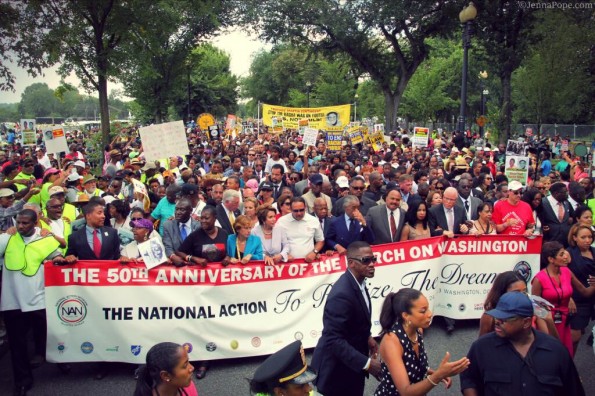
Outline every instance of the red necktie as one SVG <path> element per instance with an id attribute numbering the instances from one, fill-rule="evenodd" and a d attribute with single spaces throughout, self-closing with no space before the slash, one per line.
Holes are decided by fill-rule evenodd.
<path id="1" fill-rule="evenodd" d="M 391 211 L 390 216 L 390 227 L 392 240 L 395 241 L 396 233 L 397 229 L 395 220 L 394 215 L 394 211 Z"/>
<path id="2" fill-rule="evenodd" d="M 98 236 L 98 232 L 99 231 L 95 230 L 93 232 L 93 249 L 94 253 L 98 259 L 100 258 L 101 250 L 102 245 L 100 240 Z"/>

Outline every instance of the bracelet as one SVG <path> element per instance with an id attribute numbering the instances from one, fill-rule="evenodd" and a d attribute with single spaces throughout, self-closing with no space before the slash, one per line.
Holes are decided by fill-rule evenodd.
<path id="1" fill-rule="evenodd" d="M 438 386 L 438 383 L 434 383 L 431 379 L 429 375 L 425 378 L 434 386 Z"/>

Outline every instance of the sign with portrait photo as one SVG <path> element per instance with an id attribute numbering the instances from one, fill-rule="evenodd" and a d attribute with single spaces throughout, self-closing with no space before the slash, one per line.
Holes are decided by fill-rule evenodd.
<path id="1" fill-rule="evenodd" d="M 167 258 L 165 254 L 165 249 L 163 245 L 161 240 L 156 238 L 152 238 L 148 240 L 137 245 L 140 253 L 141 253 L 141 257 L 145 264 L 148 269 L 151 269 L 167 261 Z"/>
<path id="2" fill-rule="evenodd" d="M 43 131 L 43 138 L 47 153 L 52 153 L 57 154 L 61 152 L 68 152 L 68 147 L 67 142 L 64 131 L 61 127 L 55 127 L 52 129 L 47 129 Z"/>

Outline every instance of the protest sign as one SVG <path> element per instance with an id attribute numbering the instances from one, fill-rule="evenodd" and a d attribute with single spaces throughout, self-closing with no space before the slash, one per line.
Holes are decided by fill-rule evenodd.
<path id="1" fill-rule="evenodd" d="M 142 264 L 121 265 L 118 261 L 81 261 L 72 266 L 56 266 L 49 262 L 45 266 L 47 333 L 47 360 L 54 362 L 114 361 L 142 364 L 149 348 L 159 342 L 168 341 L 189 345 L 189 360 L 210 360 L 271 354 L 296 339 L 302 340 L 305 348 L 315 347 L 323 329 L 322 316 L 325 303 L 333 284 L 346 270 L 346 257 L 336 254 L 308 264 L 301 259 L 276 266 L 265 266 L 262 262 L 224 267 L 214 262 L 204 267 L 195 266 L 181 267 L 162 265 L 149 270 Z M 478 319 L 484 311 L 483 304 L 495 278 L 500 272 L 513 270 L 521 275 L 528 283 L 539 270 L 541 238 L 529 239 L 521 236 L 489 235 L 480 237 L 464 236 L 452 239 L 442 237 L 372 246 L 378 261 L 375 265 L 375 276 L 366 280 L 372 306 L 372 334 L 378 334 L 380 310 L 385 296 L 404 287 L 416 288 L 424 293 L 434 314 L 459 319 Z"/>
<path id="2" fill-rule="evenodd" d="M 308 127 L 304 129 L 304 133 L 303 137 L 302 142 L 305 147 L 310 146 L 316 146 L 317 142 L 318 135 L 318 131 L 317 129 Z"/>
<path id="3" fill-rule="evenodd" d="M 160 124 L 158 124 L 140 128 L 139 131 L 145 155 L 146 161 L 153 161 L 173 156 L 177 156 L 189 154 L 189 149 L 183 122 L 182 120 Z"/>
<path id="4" fill-rule="evenodd" d="M 61 127 L 55 127 L 52 129 L 48 129 L 43 132 L 43 138 L 47 153 L 52 153 L 57 154 L 61 152 L 68 152 L 68 147 L 67 142 L 64 131 Z"/>
<path id="5" fill-rule="evenodd" d="M 141 257 L 147 269 L 151 269 L 167 261 L 167 257 L 165 255 L 165 249 L 160 238 L 152 238 L 148 240 L 137 245 L 140 253 L 141 253 Z"/>
<path id="6" fill-rule="evenodd" d="M 384 136 L 381 131 L 377 131 L 375 130 L 374 132 L 368 135 L 368 137 L 375 151 L 379 151 L 383 147 L 382 145 L 384 141 Z"/>
<path id="7" fill-rule="evenodd" d="M 428 146 L 429 140 L 429 128 L 416 127 L 415 126 L 413 135 L 411 139 L 413 148 L 417 147 L 424 148 Z"/>
<path id="8" fill-rule="evenodd" d="M 527 183 L 529 163 L 529 157 L 523 156 L 506 155 L 505 164 L 505 174 L 510 182 L 514 180 L 519 181 L 525 187 Z"/>
<path id="9" fill-rule="evenodd" d="M 326 138 L 326 142 L 327 150 L 334 152 L 338 152 L 341 151 L 342 147 L 342 143 L 343 133 L 342 131 L 338 132 L 327 132 Z"/>
<path id="10" fill-rule="evenodd" d="M 198 117 L 197 122 L 201 130 L 206 131 L 207 131 L 209 127 L 216 124 L 216 122 L 214 116 L 208 113 L 203 113 Z"/>
<path id="11" fill-rule="evenodd" d="M 274 127 L 275 119 L 282 119 L 284 128 L 299 130 L 299 120 L 307 119 L 310 127 L 320 130 L 333 131 L 342 131 L 344 127 L 349 124 L 350 116 L 350 104 L 333 106 L 313 108 L 295 108 L 278 106 L 263 104 L 263 122 L 265 126 Z"/>
<path id="12" fill-rule="evenodd" d="M 37 143 L 36 130 L 36 119 L 20 119 L 20 129 L 22 137 L 22 145 L 34 145 Z"/>
<path id="13" fill-rule="evenodd" d="M 348 128 L 347 132 L 352 145 L 357 145 L 355 144 L 363 143 L 363 135 L 361 131 L 359 126 L 353 126 L 355 127 Z"/>
<path id="14" fill-rule="evenodd" d="M 300 135 L 304 135 L 305 130 L 309 125 L 309 120 L 307 119 L 303 119 L 298 121 L 298 131 Z"/>

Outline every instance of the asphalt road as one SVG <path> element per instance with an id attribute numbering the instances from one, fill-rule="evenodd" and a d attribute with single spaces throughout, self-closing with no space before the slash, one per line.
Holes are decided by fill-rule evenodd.
<path id="1" fill-rule="evenodd" d="M 33 396 L 68 396 L 93 395 L 128 396 L 132 395 L 135 384 L 133 377 L 134 365 L 114 364 L 109 375 L 101 381 L 93 380 L 96 364 L 74 364 L 70 374 L 64 375 L 52 364 L 47 363 L 35 370 L 35 385 L 29 394 Z M 265 357 L 228 360 L 213 362 L 205 379 L 195 382 L 200 396 L 226 396 L 249 395 L 247 378 L 251 377 L 258 365 L 263 361 Z M 430 365 L 434 368 L 448 350 L 454 359 L 465 355 L 470 345 L 477 338 L 478 320 L 458 321 L 455 333 L 449 336 L 444 330 L 442 320 L 438 318 L 426 334 L 425 339 Z M 582 378 L 585 390 L 587 395 L 595 395 L 595 376 L 593 376 L 595 361 L 592 348 L 585 344 L 586 335 L 581 342 L 575 361 Z M 0 395 L 10 395 L 12 387 L 10 359 L 8 353 L 4 353 L 0 359 Z M 452 389 L 447 390 L 441 385 L 432 391 L 431 395 L 460 395 L 459 382 L 455 377 Z M 377 385 L 376 379 L 367 381 L 365 395 L 372 395 Z M 311 359 L 311 351 L 306 355 Z"/>

